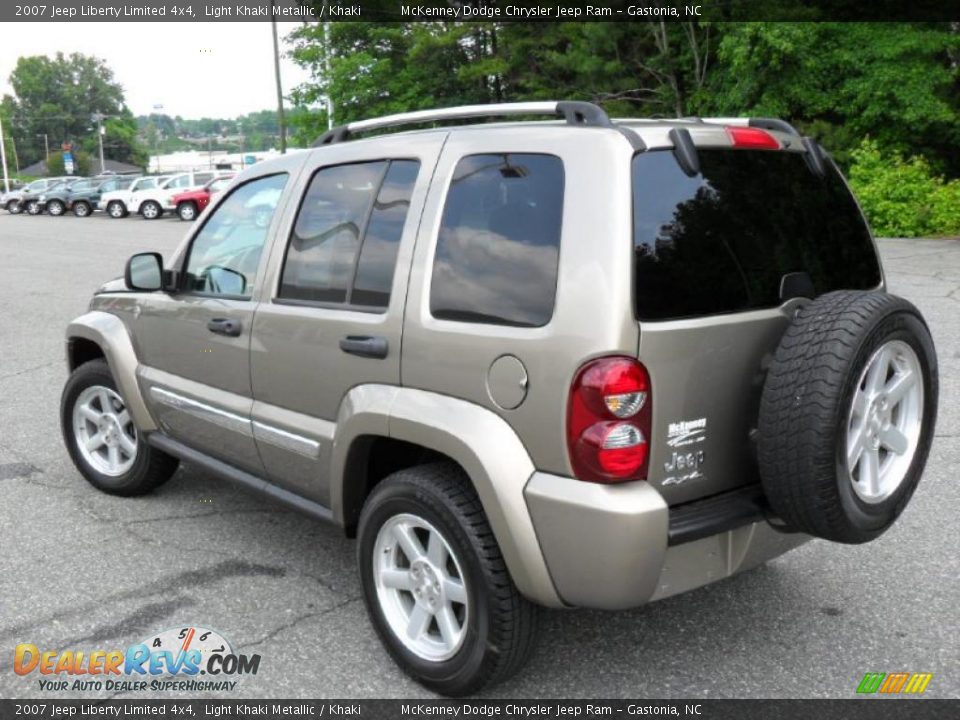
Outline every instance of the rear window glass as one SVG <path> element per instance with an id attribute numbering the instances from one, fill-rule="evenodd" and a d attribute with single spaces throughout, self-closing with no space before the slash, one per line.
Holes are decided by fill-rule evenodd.
<path id="1" fill-rule="evenodd" d="M 430 303 L 431 313 L 435 318 L 509 326 L 534 327 L 545 325 L 552 316 L 555 301 L 564 189 L 563 161 L 549 154 L 476 154 L 464 157 L 456 167 L 443 212 L 434 264 Z"/>
<path id="2" fill-rule="evenodd" d="M 868 289 L 880 283 L 880 271 L 869 232 L 854 200 L 833 164 L 828 164 L 826 177 L 815 176 L 800 153 L 709 149 L 699 149 L 702 174 L 690 178 L 681 169 L 670 150 L 638 154 L 633 161 L 633 193 L 636 315 L 641 319 L 668 319 L 742 311 L 779 305 L 780 282 L 785 273 L 807 272 L 818 294 L 839 289 Z"/>

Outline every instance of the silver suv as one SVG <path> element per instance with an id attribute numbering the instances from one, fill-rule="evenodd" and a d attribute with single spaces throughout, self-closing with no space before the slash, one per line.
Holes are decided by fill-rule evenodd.
<path id="1" fill-rule="evenodd" d="M 145 494 L 168 479 L 183 459 L 337 525 L 358 540 L 359 573 L 370 616 L 387 650 L 410 675 L 439 693 L 462 695 L 515 673 L 532 650 L 539 606 L 620 609 L 681 593 L 758 565 L 816 536 L 841 543 L 864 543 L 882 534 L 903 511 L 920 478 L 932 439 L 938 394 L 935 350 L 923 318 L 911 304 L 887 293 L 872 234 L 841 175 L 821 147 L 783 121 L 767 119 L 610 120 L 599 107 L 579 102 L 537 102 L 420 112 L 353 123 L 330 131 L 310 150 L 247 168 L 206 210 L 172 259 L 149 252 L 131 257 L 124 278 L 105 284 L 66 332 L 70 375 L 61 400 L 64 440 L 79 471 L 100 490 L 119 495 Z M 515 115 L 523 121 L 453 126 L 443 121 Z M 433 125 L 426 130 L 385 132 L 407 124 Z"/>

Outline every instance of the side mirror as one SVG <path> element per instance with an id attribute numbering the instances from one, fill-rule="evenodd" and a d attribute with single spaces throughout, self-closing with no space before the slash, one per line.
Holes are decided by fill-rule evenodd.
<path id="1" fill-rule="evenodd" d="M 131 290 L 152 292 L 163 289 L 163 261 L 160 253 L 148 252 L 134 255 L 128 260 L 125 270 L 125 285 Z"/>
<path id="2" fill-rule="evenodd" d="M 247 283 L 246 278 L 242 273 L 227 267 L 215 265 L 207 268 L 204 272 L 205 287 L 211 292 L 220 294 L 241 296 L 245 293 Z"/>

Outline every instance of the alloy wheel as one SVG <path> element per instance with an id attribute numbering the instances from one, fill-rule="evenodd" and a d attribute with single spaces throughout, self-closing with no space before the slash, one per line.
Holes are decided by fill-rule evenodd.
<path id="1" fill-rule="evenodd" d="M 137 458 L 137 431 L 121 397 L 113 389 L 100 385 L 93 385 L 83 390 L 75 402 L 72 415 L 75 441 L 82 457 L 96 471 L 108 476 L 117 477 L 129 471 Z"/>
<path id="2" fill-rule="evenodd" d="M 404 513 L 389 518 L 379 530 L 373 550 L 373 575 L 379 604 L 387 624 L 406 649 L 423 659 L 438 662 L 449 659 L 459 650 L 465 639 L 470 608 L 462 566 L 448 541 L 434 525 L 414 514 Z"/>
<path id="3" fill-rule="evenodd" d="M 907 475 L 919 444 L 923 419 L 924 394 L 922 369 L 918 356 L 910 345 L 900 340 L 894 340 L 884 344 L 874 352 L 861 375 L 848 414 L 846 442 L 846 463 L 848 476 L 855 492 L 862 501 L 872 504 L 883 502 L 899 488 Z"/>

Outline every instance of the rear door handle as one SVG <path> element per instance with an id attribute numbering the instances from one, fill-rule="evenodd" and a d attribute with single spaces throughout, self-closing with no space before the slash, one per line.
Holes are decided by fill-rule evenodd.
<path id="1" fill-rule="evenodd" d="M 386 338 L 378 336 L 348 336 L 340 340 L 339 344 L 342 351 L 346 353 L 363 357 L 378 359 L 387 358 L 388 350 L 388 342 Z"/>
<path id="2" fill-rule="evenodd" d="M 240 335 L 242 331 L 242 325 L 240 321 L 227 318 L 215 318 L 208 321 L 207 326 L 208 330 L 214 333 L 231 337 L 236 337 Z"/>

